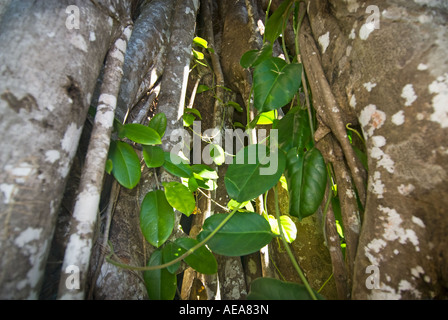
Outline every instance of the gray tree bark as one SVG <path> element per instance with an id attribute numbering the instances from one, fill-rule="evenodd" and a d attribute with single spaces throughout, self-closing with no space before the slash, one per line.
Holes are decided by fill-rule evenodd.
<path id="1" fill-rule="evenodd" d="M 0 192 L 0 251 L 2 258 L 0 276 L 0 298 L 37 298 L 42 284 L 42 278 L 59 206 L 69 170 L 74 157 L 97 77 L 119 21 L 129 19 L 132 2 L 118 2 L 106 7 L 99 3 L 80 1 L 47 1 L 43 2 L 27 1 L 10 1 L 1 6 L 0 39 L 3 44 L 0 59 L 1 64 L 0 87 L 0 129 L 3 135 L 1 157 Z M 69 5 L 75 5 L 79 10 L 79 22 L 75 11 L 66 10 Z M 78 22 L 79 29 L 73 28 Z"/>
<path id="2" fill-rule="evenodd" d="M 448 78 L 447 3 L 440 1 L 373 0 L 367 4 L 360 1 L 306 1 L 307 14 L 300 39 L 302 57 L 319 121 L 317 144 L 328 161 L 334 163 L 347 239 L 347 260 L 342 261 L 334 228 L 334 216 L 326 215 L 330 255 L 325 252 L 318 215 L 301 227 L 319 228 L 319 232 L 310 232 L 313 242 L 310 256 L 302 250 L 305 239 L 294 245 L 298 258 L 331 260 L 339 298 L 368 299 L 419 299 L 446 298 L 448 285 L 446 195 L 448 191 L 447 178 Z M 38 298 L 60 203 L 100 71 L 109 48 L 142 1 L 49 1 L 44 3 L 33 1 L 3 1 L 0 5 L 0 40 L 3 45 L 0 54 L 0 129 L 3 134 L 0 177 L 0 298 L 13 299 Z M 181 129 L 188 67 L 191 55 L 191 43 L 199 1 L 153 1 L 143 7 L 129 45 L 118 102 L 118 116 L 122 121 L 148 90 L 152 90 L 164 74 L 157 112 L 164 112 L 168 118 L 168 127 L 164 142 L 167 152 L 179 141 L 169 141 L 169 133 Z M 255 1 L 241 1 L 232 6 L 226 1 L 212 2 L 211 13 L 217 20 L 214 24 L 216 51 L 219 56 L 226 85 L 234 90 L 236 99 L 243 105 L 249 100 L 250 73 L 239 66 L 239 59 L 244 52 L 258 47 L 260 43 L 254 35 L 253 12 L 246 7 Z M 110 230 L 110 239 L 120 260 L 131 265 L 145 265 L 151 252 L 138 229 L 138 208 L 146 192 L 155 187 L 153 172 L 144 171 L 140 188 L 119 195 Z M 120 269 L 101 261 L 103 247 L 98 241 L 92 273 L 93 299 L 147 299 L 140 274 Z M 254 264 L 259 266 L 259 258 L 251 257 L 242 261 L 223 259 L 220 265 L 220 280 L 230 276 L 236 261 L 238 270 L 223 291 L 223 298 L 244 298 L 250 279 L 242 274 Z M 348 122 L 363 131 L 368 157 L 368 175 L 364 176 L 360 163 L 348 146 L 343 128 Z M 196 102 L 203 115 L 225 109 L 204 93 Z M 183 29 L 180 20 L 174 20 L 174 29 L 170 29 L 170 18 L 175 3 L 192 27 Z M 312 264 L 302 266 L 315 287 L 323 283 Z M 284 274 L 288 273 L 281 250 L 272 249 L 274 261 Z M 289 49 L 295 48 L 290 29 L 285 34 Z M 79 29 L 73 28 L 77 22 L 75 8 L 66 11 L 70 4 L 79 8 Z M 224 205 L 225 195 L 218 193 L 215 200 Z M 168 43 L 175 32 L 180 42 Z M 357 196 L 364 209 L 358 210 Z M 328 275 L 330 266 L 321 269 Z M 328 292 L 327 297 L 335 297 L 335 292 Z M 273 10 L 281 1 L 273 1 Z"/>

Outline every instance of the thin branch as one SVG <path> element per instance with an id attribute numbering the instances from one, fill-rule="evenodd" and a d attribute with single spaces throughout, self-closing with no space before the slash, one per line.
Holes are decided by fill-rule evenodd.
<path id="1" fill-rule="evenodd" d="M 122 68 L 127 45 L 134 26 L 130 25 L 125 28 L 120 37 L 116 40 L 108 54 L 98 107 L 86 157 L 86 161 L 82 172 L 78 195 L 71 222 L 70 236 L 63 263 L 58 295 L 58 299 L 84 299 L 86 283 L 93 241 L 94 231 L 97 220 L 101 190 L 110 141 L 117 99 L 122 73 Z M 80 290 L 70 290 L 66 284 L 68 275 L 63 271 L 70 266 L 75 266 L 79 268 Z"/>

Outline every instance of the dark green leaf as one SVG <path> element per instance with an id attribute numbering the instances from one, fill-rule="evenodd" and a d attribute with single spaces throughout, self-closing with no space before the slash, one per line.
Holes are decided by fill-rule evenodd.
<path id="1" fill-rule="evenodd" d="M 148 294 L 150 300 L 173 300 L 176 292 L 177 282 L 177 277 L 165 268 L 155 270 L 145 271 L 143 275 Z M 163 262 L 162 252 L 159 250 L 155 250 L 152 254 L 148 262 L 148 266 L 152 266 L 161 265 Z"/>
<path id="2" fill-rule="evenodd" d="M 290 102 L 299 89 L 301 82 L 301 77 L 302 65 L 295 63 L 288 64 L 283 60 L 277 57 L 273 57 L 264 61 L 257 66 L 254 71 L 254 105 L 257 110 L 261 112 L 268 111 L 282 107 Z"/>
<path id="3" fill-rule="evenodd" d="M 140 226 L 145 239 L 151 244 L 156 247 L 161 246 L 168 238 L 172 232 L 174 227 L 174 211 L 172 207 L 168 202 L 163 191 L 159 190 L 155 190 L 146 194 L 141 206 L 140 215 Z"/>
<path id="4" fill-rule="evenodd" d="M 124 142 L 120 141 L 112 141 L 110 146 L 109 157 L 113 164 L 112 173 L 117 181 L 123 186 L 129 189 L 134 188 L 138 183 L 140 179 L 141 175 L 140 162 L 139 158 L 134 150 L 131 146 Z"/>
<path id="5" fill-rule="evenodd" d="M 159 134 L 153 129 L 149 127 L 135 123 L 130 124 L 123 125 L 124 131 L 124 135 L 129 139 L 135 142 L 145 145 L 154 145 L 161 144 L 161 139 Z"/>
<path id="6" fill-rule="evenodd" d="M 243 112 L 243 110 L 240 104 L 237 103 L 233 101 L 231 101 L 227 102 L 228 107 L 229 106 L 233 106 L 232 107 L 239 112 Z"/>
<path id="7" fill-rule="evenodd" d="M 153 129 L 158 133 L 160 137 L 163 137 L 164 136 L 167 124 L 167 119 L 165 114 L 163 113 L 158 113 L 152 117 L 148 125 L 149 127 Z"/>
<path id="8" fill-rule="evenodd" d="M 198 86 L 196 94 L 199 94 L 203 92 L 211 90 L 211 88 L 206 85 L 201 84 L 201 85 Z"/>
<path id="9" fill-rule="evenodd" d="M 185 113 L 189 113 L 193 114 L 198 117 L 198 118 L 202 120 L 202 118 L 201 114 L 199 110 L 194 108 L 186 108 L 184 112 Z M 199 87 L 201 87 L 200 85 Z"/>
<path id="10" fill-rule="evenodd" d="M 163 184 L 165 191 L 166 198 L 169 204 L 176 209 L 181 212 L 188 216 L 193 212 L 196 206 L 196 202 L 194 197 L 191 191 L 185 186 L 181 183 L 176 181 L 171 182 L 167 183 L 164 182 Z"/>
<path id="11" fill-rule="evenodd" d="M 197 271 L 204 274 L 216 274 L 218 266 L 217 262 L 213 254 L 204 246 L 202 246 L 187 257 L 184 260 L 188 265 Z M 182 254 L 184 253 L 199 243 L 197 240 L 189 238 L 179 238 L 175 240 L 175 244 L 181 248 L 182 248 Z"/>
<path id="12" fill-rule="evenodd" d="M 265 36 L 265 40 L 273 43 L 278 38 L 282 31 L 283 22 L 287 17 L 288 9 L 292 0 L 285 0 L 275 11 L 269 18 L 266 24 Z"/>
<path id="13" fill-rule="evenodd" d="M 240 203 L 254 198 L 264 193 L 277 183 L 285 168 L 285 156 L 282 150 L 275 150 L 268 154 L 268 148 L 264 145 L 253 144 L 239 151 L 233 161 L 228 167 L 225 177 L 225 186 L 230 198 L 234 199 Z"/>
<path id="14" fill-rule="evenodd" d="M 165 160 L 164 155 L 164 153 L 163 149 L 157 146 L 143 146 L 143 157 L 146 164 L 148 168 L 156 168 L 162 166 Z"/>
<path id="15" fill-rule="evenodd" d="M 266 278 L 258 278 L 254 280 L 251 284 L 250 290 L 247 299 L 250 300 L 310 300 L 312 299 L 309 293 L 304 285 L 295 283 L 282 281 L 277 279 L 270 278 L 264 277 Z M 316 293 L 315 294 L 319 300 L 324 298 Z"/>
<path id="16" fill-rule="evenodd" d="M 265 60 L 271 57 L 272 57 L 273 47 L 271 43 L 267 42 L 266 42 L 260 50 L 252 50 L 248 51 L 244 54 L 243 55 L 240 61 L 240 65 L 244 68 L 248 68 L 257 66 L 259 64 Z"/>
<path id="17" fill-rule="evenodd" d="M 256 213 L 250 212 L 244 213 L 236 212 L 232 218 L 207 242 L 208 246 L 214 253 L 227 256 L 243 256 L 258 251 L 272 240 L 273 236 L 269 223 L 263 217 Z M 218 226 L 229 214 L 215 214 L 206 219 L 203 225 L 203 229 L 198 236 L 199 241 L 203 240 L 215 230 Z"/>
<path id="18" fill-rule="evenodd" d="M 278 143 L 280 148 L 287 153 L 291 148 L 295 148 L 299 150 L 299 154 L 303 154 L 303 152 L 305 147 L 311 139 L 311 136 L 307 110 L 303 110 L 298 106 L 291 109 L 282 119 L 275 123 L 273 128 L 278 129 Z"/>
<path id="19" fill-rule="evenodd" d="M 162 248 L 163 264 L 168 263 L 173 260 L 181 256 L 185 251 L 174 243 L 173 242 L 169 242 Z M 175 274 L 179 268 L 181 263 L 180 261 L 166 268 L 170 273 Z"/>
<path id="20" fill-rule="evenodd" d="M 190 166 L 186 160 L 185 160 L 173 153 L 167 152 L 165 152 L 164 155 L 165 161 L 163 165 L 164 168 L 171 174 L 179 177 L 188 178 L 192 176 L 193 176 L 193 172 Z"/>
<path id="21" fill-rule="evenodd" d="M 195 192 L 199 187 L 197 180 L 193 177 L 190 177 L 188 180 L 188 188 L 191 192 Z"/>
<path id="22" fill-rule="evenodd" d="M 296 217 L 300 220 L 305 217 L 312 215 L 318 208 L 322 201 L 325 191 L 327 179 L 327 172 L 324 160 L 319 150 L 314 148 L 306 152 L 304 156 L 298 156 L 294 148 L 289 151 L 287 155 L 285 176 L 288 184 L 290 210 L 289 214 Z"/>

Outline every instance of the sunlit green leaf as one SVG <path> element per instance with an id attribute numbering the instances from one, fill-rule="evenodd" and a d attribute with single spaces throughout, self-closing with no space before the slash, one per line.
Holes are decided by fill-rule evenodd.
<path id="1" fill-rule="evenodd" d="M 202 164 L 195 164 L 191 166 L 191 168 L 195 174 L 196 174 L 202 178 L 205 179 L 218 179 L 218 175 L 217 172 L 210 167 L 206 165 Z"/>
<path id="2" fill-rule="evenodd" d="M 211 144 L 210 147 L 210 156 L 215 164 L 219 166 L 223 164 L 225 161 L 225 154 L 224 150 L 220 145 L 216 144 Z"/>
<path id="3" fill-rule="evenodd" d="M 163 184 L 165 191 L 166 198 L 169 204 L 177 210 L 183 213 L 188 216 L 193 212 L 196 206 L 196 202 L 194 197 L 191 191 L 185 186 L 181 183 L 176 181 L 166 183 L 165 181 Z"/>
<path id="4" fill-rule="evenodd" d="M 206 49 L 208 48 L 208 42 L 204 39 L 200 37 L 196 37 L 193 39 L 193 43 L 197 45 Z"/>
<path id="5" fill-rule="evenodd" d="M 277 115 L 278 111 L 276 110 L 272 110 L 270 111 L 261 113 L 259 118 L 257 122 L 257 125 L 268 125 L 273 123 L 273 120 L 277 118 Z"/>

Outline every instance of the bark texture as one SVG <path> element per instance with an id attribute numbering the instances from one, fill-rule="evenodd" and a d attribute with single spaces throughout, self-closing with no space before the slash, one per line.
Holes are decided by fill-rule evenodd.
<path id="1" fill-rule="evenodd" d="M 446 140 L 448 123 L 447 102 L 447 82 L 448 60 L 446 54 L 448 45 L 446 28 L 447 6 L 443 2 L 373 1 L 368 3 L 378 7 L 378 29 L 372 28 L 372 13 L 361 1 L 309 1 L 308 11 L 313 36 L 319 46 L 322 65 L 338 104 L 345 115 L 355 115 L 363 131 L 367 146 L 369 172 L 367 190 L 367 198 L 355 263 L 353 290 L 353 299 L 425 299 L 445 296 L 447 285 L 447 259 L 446 234 L 448 223 L 446 216 L 447 166 Z M 378 266 L 380 282 L 372 289 L 365 285 L 370 274 L 365 272 L 369 265 Z"/>
<path id="2" fill-rule="evenodd" d="M 0 58 L 1 63 L 0 82 L 0 129 L 3 134 L 2 152 L 0 158 L 1 168 L 0 219 L 1 223 L 0 240 L 0 250 L 2 257 L 0 276 L 0 298 L 37 298 L 42 284 L 42 278 L 59 206 L 67 177 L 74 157 L 97 77 L 113 36 L 117 23 L 108 13 L 91 2 L 71 1 L 57 1 L 41 2 L 29 1 L 11 2 L 2 7 L 3 13 L 0 28 L 0 41 L 4 44 Z M 80 10 L 80 29 L 70 29 L 66 27 L 67 14 L 65 9 L 70 5 L 77 5 Z M 124 6 L 111 6 L 118 17 L 126 19 L 130 11 L 131 1 Z"/>

